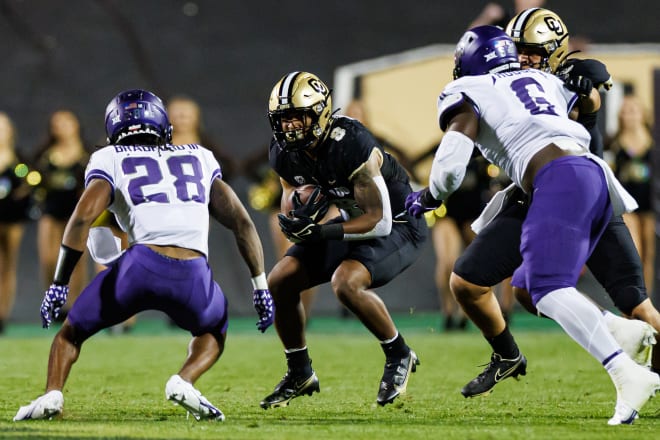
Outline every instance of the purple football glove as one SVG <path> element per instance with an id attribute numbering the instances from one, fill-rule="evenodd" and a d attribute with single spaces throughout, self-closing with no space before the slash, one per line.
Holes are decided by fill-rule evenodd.
<path id="1" fill-rule="evenodd" d="M 405 198 L 405 207 L 409 214 L 417 218 L 421 217 L 426 212 L 435 210 L 443 204 L 442 200 L 436 200 L 432 195 L 428 187 L 427 187 L 419 191 L 412 192 Z"/>
<path id="2" fill-rule="evenodd" d="M 259 316 L 259 320 L 256 324 L 257 327 L 263 334 L 267 328 L 273 324 L 274 320 L 274 305 L 272 297 L 268 289 L 257 289 L 253 291 L 253 304 Z"/>
<path id="3" fill-rule="evenodd" d="M 42 321 L 42 328 L 49 328 L 51 321 L 59 316 L 61 309 L 66 302 L 69 291 L 69 285 L 61 285 L 51 284 L 47 291 L 45 293 L 40 309 Z"/>

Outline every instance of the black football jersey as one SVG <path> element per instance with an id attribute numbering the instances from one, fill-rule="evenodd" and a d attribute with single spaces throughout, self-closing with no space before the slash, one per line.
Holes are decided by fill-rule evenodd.
<path id="1" fill-rule="evenodd" d="M 384 161 L 380 169 L 388 189 L 393 217 L 405 211 L 405 197 L 411 190 L 407 173 L 394 157 L 384 151 L 382 147 L 372 134 L 357 120 L 342 116 L 333 116 L 330 121 L 329 133 L 325 140 L 315 147 L 316 159 L 312 159 L 303 151 L 286 151 L 279 144 L 276 139 L 272 139 L 269 151 L 270 164 L 277 174 L 291 185 L 296 186 L 307 184 L 315 184 L 322 187 L 322 191 L 336 206 L 352 215 L 357 215 L 361 212 L 355 202 L 353 184 L 349 179 L 359 167 L 367 161 L 373 149 L 378 148 L 383 154 Z"/>

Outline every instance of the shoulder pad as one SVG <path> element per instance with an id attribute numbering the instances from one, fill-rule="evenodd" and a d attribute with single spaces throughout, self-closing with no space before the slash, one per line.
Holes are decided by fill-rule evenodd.
<path id="1" fill-rule="evenodd" d="M 442 93 L 438 99 L 438 118 L 440 127 L 444 132 L 448 123 L 448 118 L 451 114 L 453 110 L 457 108 L 465 102 L 466 102 L 466 97 L 461 93 L 456 93 L 446 94 Z"/>
<path id="2" fill-rule="evenodd" d="M 608 91 L 612 84 L 611 76 L 607 70 L 606 66 L 600 61 L 593 59 L 568 59 L 560 69 L 556 75 L 563 79 L 570 77 L 581 76 L 589 78 L 597 88 L 605 87 Z"/>

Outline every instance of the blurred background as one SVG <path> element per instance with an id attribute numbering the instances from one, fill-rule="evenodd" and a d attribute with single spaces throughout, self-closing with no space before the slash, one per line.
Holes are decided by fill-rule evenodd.
<path id="1" fill-rule="evenodd" d="M 274 84 L 286 73 L 297 69 L 313 72 L 335 89 L 336 105 L 345 105 L 368 90 L 362 81 L 361 62 L 429 48 L 428 56 L 451 60 L 450 50 L 470 23 L 481 14 L 488 1 L 466 0 L 460 2 L 368 0 L 326 2 L 182 0 L 0 0 L 0 111 L 8 113 L 15 125 L 17 150 L 30 158 L 47 139 L 50 114 L 58 110 L 68 109 L 78 117 L 86 148 L 104 144 L 104 113 L 107 102 L 122 89 L 145 88 L 167 100 L 183 95 L 198 103 L 205 133 L 233 166 L 230 183 L 249 208 L 262 235 L 268 268 L 278 259 L 268 228 L 268 215 L 249 204 L 256 162 L 250 161 L 266 151 L 271 134 L 266 115 L 268 97 Z M 643 99 L 652 114 L 655 92 L 651 82 L 660 67 L 658 57 L 660 4 L 655 0 L 624 2 L 609 0 L 557 0 L 544 3 L 564 20 L 573 39 L 585 48 L 613 47 L 645 52 Z M 238 255 L 231 235 L 214 224 L 210 239 L 210 261 L 217 279 L 229 299 L 231 314 L 253 315 L 249 275 Z M 439 302 L 434 278 L 435 256 L 430 242 L 421 259 L 392 283 L 378 290 L 392 311 L 438 310 Z M 37 255 L 37 220 L 28 220 L 20 247 L 16 301 L 10 320 L 17 322 L 39 322 L 38 306 L 44 293 Z M 443 70 L 423 81 L 404 80 L 390 86 L 394 97 L 423 96 L 427 103 L 414 107 L 414 114 L 423 114 L 425 129 L 434 123 L 436 96 L 450 78 L 450 70 Z M 370 122 L 384 135 L 416 131 L 415 125 L 397 125 L 395 119 L 378 118 L 378 107 L 388 106 L 388 115 L 408 120 L 413 109 L 374 98 L 373 91 L 367 109 L 372 111 Z M 321 314 L 339 314 L 339 306 L 326 285 L 316 297 L 313 312 Z M 413 143 L 432 141 L 434 126 L 426 137 L 395 140 L 398 147 L 418 149 Z M 418 63 L 424 56 L 401 59 L 406 63 Z M 501 1 L 506 10 L 513 11 L 514 1 Z M 390 69 L 397 64 L 390 58 L 381 68 Z M 598 292 L 586 276 L 586 287 Z M 369 71 L 380 71 L 377 64 L 370 64 Z"/>

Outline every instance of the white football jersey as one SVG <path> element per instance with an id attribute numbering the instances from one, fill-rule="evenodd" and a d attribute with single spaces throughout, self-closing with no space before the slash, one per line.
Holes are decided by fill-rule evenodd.
<path id="1" fill-rule="evenodd" d="M 109 145 L 92 154 L 85 175 L 85 185 L 89 184 L 93 179 L 101 178 L 109 182 L 113 189 L 112 200 L 108 209 L 113 212 L 121 228 L 127 233 L 130 245 L 135 243 L 176 246 L 196 250 L 208 256 L 209 213 L 208 209 L 211 185 L 214 179 L 221 177 L 220 165 L 209 150 L 195 143 L 186 145 L 161 147 L 148 145 Z"/>
<path id="2" fill-rule="evenodd" d="M 586 154 L 590 140 L 590 135 L 582 125 L 568 118 L 568 114 L 578 96 L 564 87 L 562 81 L 555 76 L 533 69 L 528 69 L 478 76 L 466 76 L 453 81 L 446 86 L 438 100 L 438 116 L 442 126 L 443 114 L 459 101 L 461 94 L 469 99 L 480 119 L 479 128 L 476 144 L 486 159 L 503 169 L 510 178 L 520 187 L 528 163 L 534 154 L 550 143 L 561 145 L 566 143 L 583 147 Z"/>

